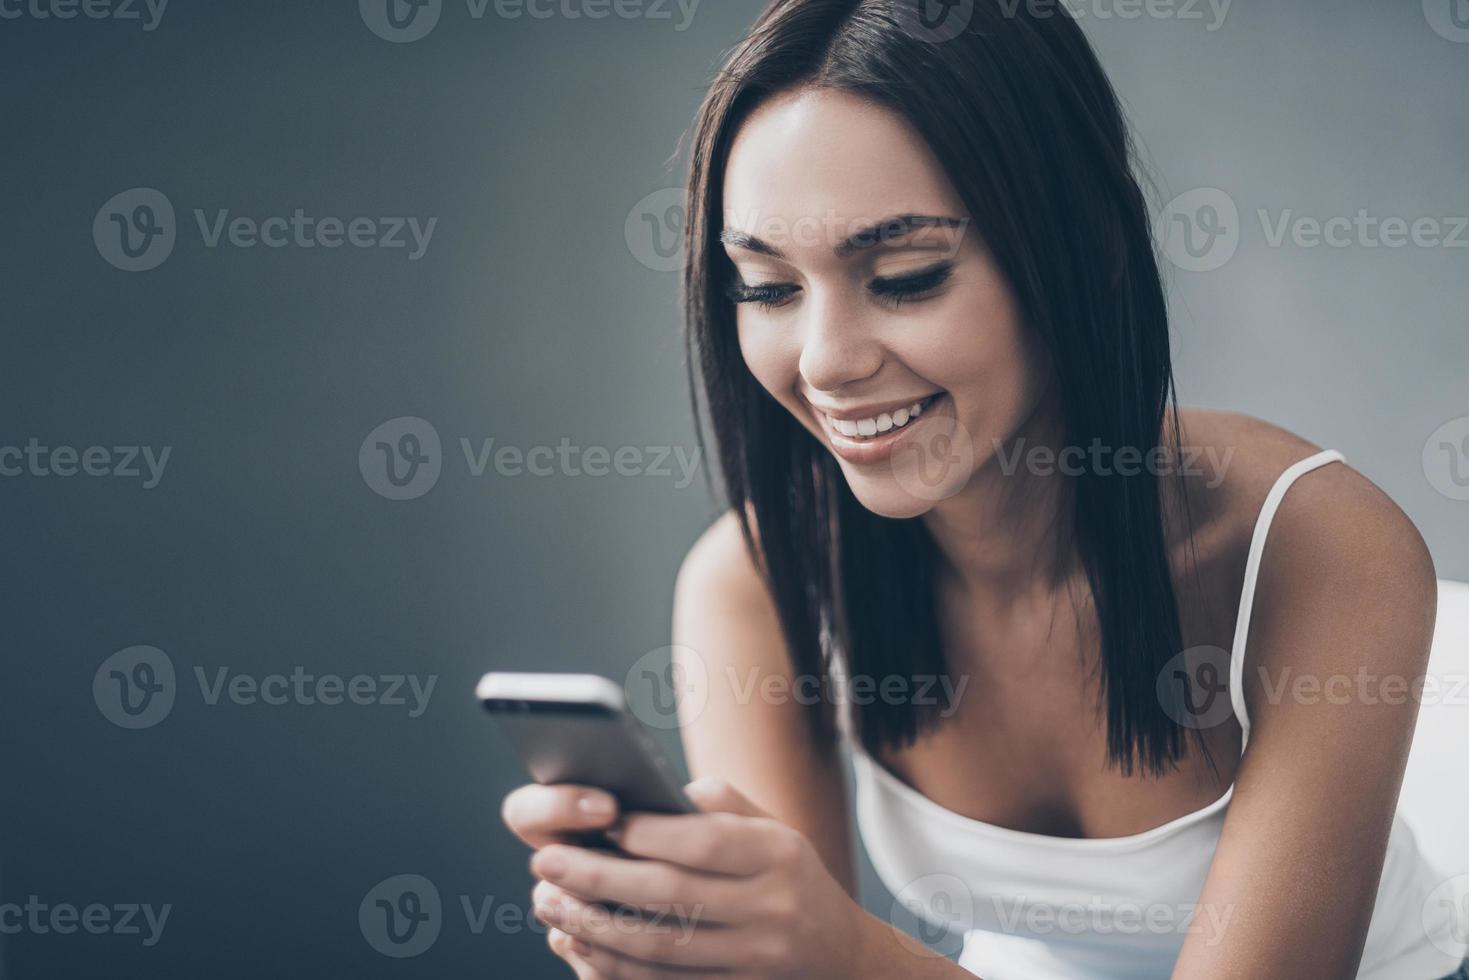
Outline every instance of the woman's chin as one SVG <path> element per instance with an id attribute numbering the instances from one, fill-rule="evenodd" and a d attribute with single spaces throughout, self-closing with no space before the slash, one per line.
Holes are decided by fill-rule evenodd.
<path id="1" fill-rule="evenodd" d="M 845 458 L 841 452 L 836 454 L 849 486 L 862 505 L 878 515 L 891 518 L 910 518 L 924 514 L 940 502 L 960 492 L 969 483 L 979 458 L 971 433 L 954 415 L 946 397 L 936 406 L 937 410 L 908 425 L 901 436 L 879 458 L 868 461 Z"/>
<path id="2" fill-rule="evenodd" d="M 866 509 L 879 516 L 894 519 L 907 519 L 921 516 L 936 506 L 938 500 L 916 495 L 903 487 L 891 473 L 876 476 L 853 471 L 851 467 L 843 464 L 849 487 L 860 504 Z"/>

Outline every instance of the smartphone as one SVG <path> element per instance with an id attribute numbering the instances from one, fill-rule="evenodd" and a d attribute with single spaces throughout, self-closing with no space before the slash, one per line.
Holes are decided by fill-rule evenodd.
<path id="1" fill-rule="evenodd" d="M 476 687 L 477 698 L 510 738 L 534 780 L 542 784 L 571 783 L 603 788 L 614 796 L 623 810 L 678 814 L 699 812 L 682 791 L 682 784 L 644 726 L 628 711 L 622 687 L 605 677 L 590 674 L 556 673 L 490 672 L 483 676 Z"/>

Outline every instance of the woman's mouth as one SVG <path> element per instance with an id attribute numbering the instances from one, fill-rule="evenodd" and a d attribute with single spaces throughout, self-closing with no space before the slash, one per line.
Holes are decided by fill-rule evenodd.
<path id="1" fill-rule="evenodd" d="M 889 457 L 905 432 L 912 428 L 915 420 L 946 408 L 949 403 L 946 392 L 939 391 L 911 403 L 859 418 L 844 412 L 840 419 L 812 406 L 834 452 L 840 457 L 853 463 L 870 463 L 882 461 Z"/>

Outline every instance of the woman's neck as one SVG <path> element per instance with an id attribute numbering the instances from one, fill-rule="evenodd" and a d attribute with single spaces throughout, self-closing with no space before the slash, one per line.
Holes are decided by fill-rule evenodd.
<path id="1" fill-rule="evenodd" d="M 976 446 L 976 453 L 990 453 L 961 491 L 942 501 L 922 517 L 947 567 L 942 571 L 965 591 L 1003 601 L 1038 592 L 1050 594 L 1074 581 L 1082 571 L 1073 538 L 1070 516 L 1071 484 L 1058 465 L 1065 435 L 1053 399 L 1043 399 L 1007 441 L 991 447 Z"/>

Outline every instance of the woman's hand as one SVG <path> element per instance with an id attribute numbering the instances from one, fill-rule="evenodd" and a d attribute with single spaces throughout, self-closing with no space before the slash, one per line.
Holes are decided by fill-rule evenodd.
<path id="1" fill-rule="evenodd" d="M 585 788 L 525 787 L 520 801 L 507 800 L 507 821 L 518 818 L 520 835 L 538 849 L 530 868 L 540 880 L 533 893 L 536 917 L 549 926 L 551 947 L 571 964 L 580 980 L 692 977 L 716 974 L 725 977 L 854 977 L 862 972 L 855 959 L 862 944 L 859 933 L 875 923 L 835 880 L 805 837 L 762 811 L 726 783 L 700 779 L 686 789 L 701 814 L 672 816 L 641 813 L 626 815 L 609 834 L 629 857 L 552 841 L 570 831 L 605 825 L 568 804 Z"/>
<path id="2" fill-rule="evenodd" d="M 521 840 L 537 851 L 551 844 L 569 844 L 586 834 L 610 828 L 619 818 L 617 802 L 611 794 L 598 788 L 566 784 L 550 785 L 528 784 L 513 791 L 506 797 L 502 809 L 502 820 Z M 570 936 L 553 927 L 548 933 L 548 941 L 553 951 L 569 963 L 580 980 L 594 980 L 598 975 L 571 947 Z"/>

